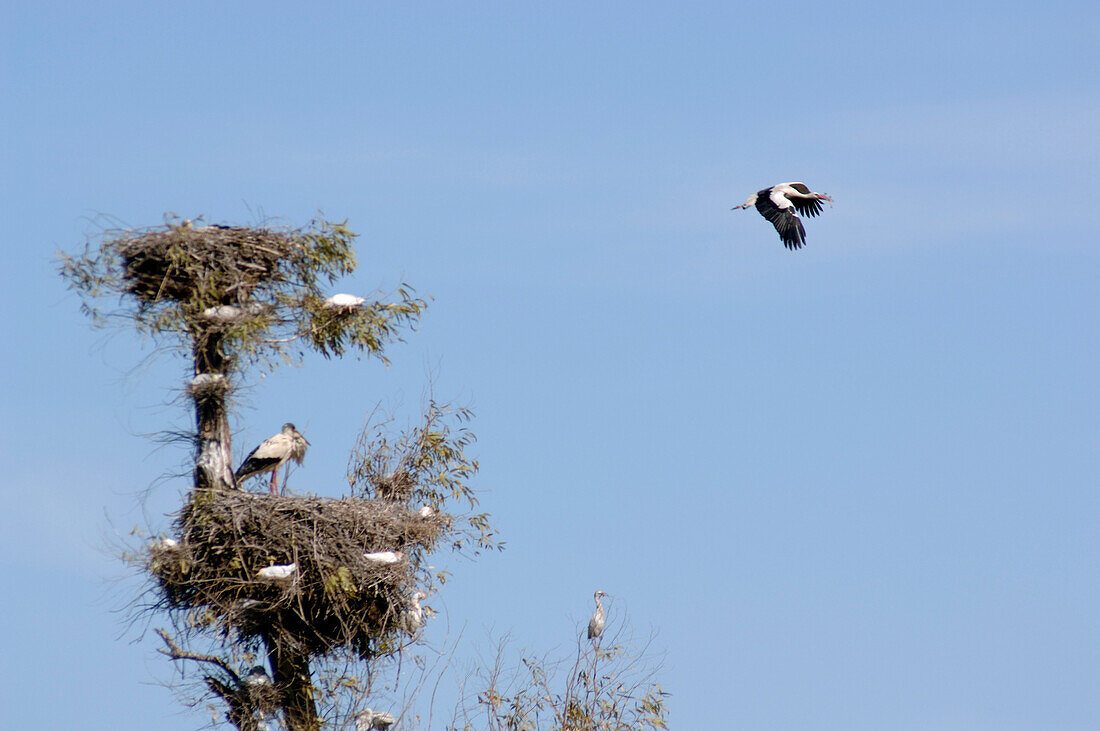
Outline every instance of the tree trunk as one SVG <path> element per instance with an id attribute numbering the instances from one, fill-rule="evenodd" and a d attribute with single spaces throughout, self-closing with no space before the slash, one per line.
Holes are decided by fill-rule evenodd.
<path id="1" fill-rule="evenodd" d="M 192 382 L 191 392 L 195 405 L 197 429 L 197 454 L 195 462 L 194 483 L 197 488 L 234 489 L 236 484 L 233 475 L 231 444 L 227 405 L 228 384 L 227 377 L 228 363 L 222 351 L 222 336 L 210 333 L 204 333 L 196 337 L 193 351 L 195 378 Z"/>
<path id="2" fill-rule="evenodd" d="M 311 679 L 308 654 L 266 635 L 264 641 L 273 673 L 273 679 L 278 692 L 278 705 L 282 710 L 288 731 L 319 731 L 321 724 L 314 696 L 314 690 Z"/>

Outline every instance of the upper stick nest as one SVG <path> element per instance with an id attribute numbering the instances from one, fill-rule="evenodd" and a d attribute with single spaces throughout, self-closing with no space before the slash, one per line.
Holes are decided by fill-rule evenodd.
<path id="1" fill-rule="evenodd" d="M 343 647 L 364 658 L 396 649 L 400 633 L 412 633 L 418 628 L 407 619 L 414 608 L 420 557 L 429 553 L 451 518 L 438 512 L 424 518 L 399 504 L 375 500 L 263 495 L 239 491 L 196 490 L 175 522 L 178 540 L 155 543 L 147 556 L 148 570 L 162 588 L 163 601 L 168 608 L 189 610 L 188 624 L 237 632 L 242 637 L 289 640 L 315 656 Z M 295 568 L 286 579 L 264 578 L 261 569 L 294 564 Z M 395 564 L 368 560 L 364 554 L 400 550 L 401 557 Z"/>
<path id="2" fill-rule="evenodd" d="M 211 226 L 196 228 L 186 224 L 118 240 L 117 248 L 122 264 L 122 276 L 129 292 L 148 304 L 167 299 L 190 301 L 198 294 L 208 293 L 214 296 L 206 301 L 224 304 L 247 301 L 249 293 L 258 283 L 281 279 L 280 262 L 300 255 L 305 247 L 296 233 L 262 228 Z"/>
<path id="3" fill-rule="evenodd" d="M 196 227 L 187 221 L 148 229 L 103 231 L 95 245 L 90 241 L 82 255 L 61 255 L 60 271 L 83 298 L 83 309 L 99 324 L 106 324 L 108 315 L 130 316 L 140 330 L 154 334 L 175 333 L 183 336 L 197 352 L 219 353 L 233 365 L 237 356 L 272 362 L 297 359 L 305 345 L 327 357 L 340 356 L 349 350 L 383 358 L 386 344 L 398 339 L 401 326 L 414 326 L 426 305 L 406 284 L 385 295 L 379 292 L 372 298 L 343 295 L 355 304 L 330 303 L 327 287 L 355 270 L 357 259 L 353 245 L 356 235 L 344 223 L 316 220 L 301 228 L 245 227 L 216 225 Z M 119 310 L 104 309 L 102 297 L 122 294 Z M 217 373 L 225 370 L 224 364 L 207 364 Z M 196 364 L 196 372 L 206 372 L 203 362 Z"/>

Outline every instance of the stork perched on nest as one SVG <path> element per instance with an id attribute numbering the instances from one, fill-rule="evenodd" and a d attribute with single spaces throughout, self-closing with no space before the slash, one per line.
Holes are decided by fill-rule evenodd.
<path id="1" fill-rule="evenodd" d="M 805 242 L 805 229 L 798 214 L 814 217 L 822 212 L 822 200 L 832 202 L 832 198 L 827 195 L 813 192 L 802 182 L 790 182 L 775 185 L 751 195 L 743 204 L 736 206 L 731 210 L 743 209 L 753 206 L 775 227 L 784 245 L 791 250 L 801 248 Z"/>
<path id="2" fill-rule="evenodd" d="M 605 592 L 598 590 L 594 593 L 594 597 L 596 604 L 596 608 L 589 622 L 587 634 L 588 639 L 594 639 L 599 637 L 602 633 L 606 624 L 606 615 L 599 597 L 608 595 Z"/>
<path id="3" fill-rule="evenodd" d="M 301 465 L 309 443 L 297 430 L 293 423 L 284 424 L 280 433 L 266 439 L 248 455 L 235 474 L 235 479 L 238 483 L 254 475 L 267 471 L 272 471 L 270 490 L 272 494 L 276 494 L 278 468 L 292 459 Z M 284 489 L 289 472 L 289 465 L 284 479 Z"/>

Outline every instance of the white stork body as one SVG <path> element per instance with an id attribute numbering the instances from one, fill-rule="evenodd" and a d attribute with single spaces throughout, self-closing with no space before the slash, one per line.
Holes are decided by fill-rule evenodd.
<path id="1" fill-rule="evenodd" d="M 742 204 L 734 207 L 733 210 L 744 209 L 753 206 L 775 227 L 784 245 L 791 250 L 801 248 L 805 243 L 805 230 L 799 214 L 815 217 L 822 212 L 822 200 L 833 202 L 832 198 L 824 194 L 811 192 L 805 184 L 800 182 L 791 182 L 776 185 L 753 194 Z"/>
<path id="2" fill-rule="evenodd" d="M 606 616 L 604 610 L 600 601 L 600 597 L 607 596 L 605 592 L 597 590 L 594 594 L 594 598 L 596 603 L 596 608 L 589 622 L 587 634 L 588 639 L 594 639 L 599 637 L 602 633 L 606 624 Z"/>
<path id="3" fill-rule="evenodd" d="M 272 494 L 276 493 L 277 476 L 278 468 L 292 459 L 301 464 L 309 443 L 296 429 L 293 423 L 285 423 L 280 433 L 266 439 L 248 455 L 235 474 L 235 479 L 238 483 L 254 475 L 271 470 L 272 476 L 270 489 Z M 284 488 L 286 481 L 284 477 Z"/>

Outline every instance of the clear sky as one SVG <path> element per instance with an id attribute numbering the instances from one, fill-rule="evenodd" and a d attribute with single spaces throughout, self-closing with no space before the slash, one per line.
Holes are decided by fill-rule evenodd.
<path id="1" fill-rule="evenodd" d="M 336 496 L 356 432 L 377 402 L 413 413 L 431 377 L 437 394 L 475 409 L 482 498 L 508 548 L 475 562 L 438 557 L 455 578 L 434 598 L 433 643 L 467 626 L 460 652 L 471 658 L 495 632 L 535 650 L 567 645 L 598 587 L 667 653 L 661 675 L 675 729 L 1094 729 L 1100 726 L 1100 412 L 1097 286 L 1100 164 L 1100 9 L 1088 2 L 764 3 L 465 3 L 111 2 L 8 2 L 0 12 L 0 175 L 4 204 L 2 449 L 7 472 L 0 549 L 5 606 L 0 615 L 0 701 L 10 728 L 193 729 L 204 723 L 155 682 L 171 676 L 152 639 L 115 612 L 133 598 L 107 545 L 137 524 L 165 525 L 186 484 L 160 476 L 180 470 L 189 455 L 145 435 L 190 424 L 177 396 L 185 364 L 124 333 L 93 332 L 55 273 L 54 251 L 79 249 L 102 214 L 134 226 L 158 224 L 165 213 L 245 224 L 264 214 L 302 225 L 319 210 L 360 232 L 361 271 L 336 289 L 363 294 L 405 280 L 434 299 L 420 329 L 390 351 L 394 363 L 319 360 L 254 382 L 238 420 L 238 451 L 294 420 L 314 444 L 290 486 Z M 837 200 L 807 226 L 808 248 L 790 253 L 758 213 L 728 210 L 756 189 L 797 179 Z"/>

